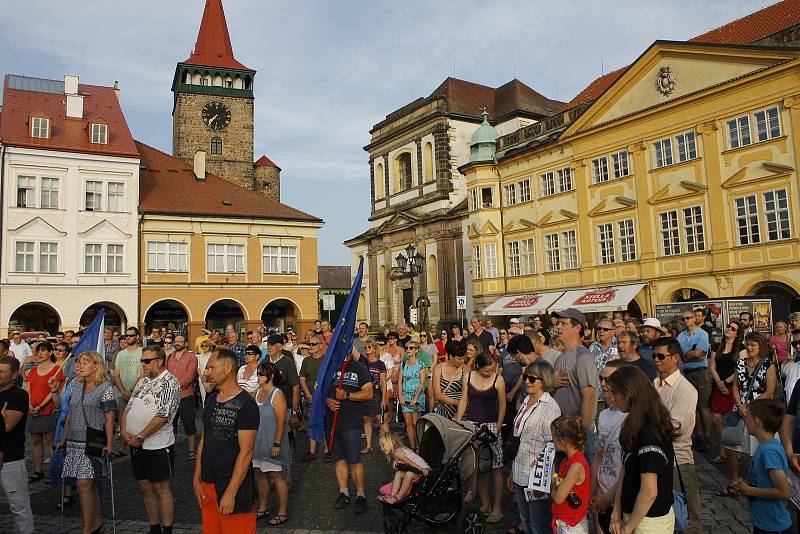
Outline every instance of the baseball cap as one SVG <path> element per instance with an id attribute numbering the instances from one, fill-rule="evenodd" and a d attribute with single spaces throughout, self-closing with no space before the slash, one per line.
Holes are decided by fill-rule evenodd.
<path id="1" fill-rule="evenodd" d="M 649 327 L 653 328 L 659 331 L 664 334 L 668 333 L 662 326 L 660 320 L 656 318 L 646 318 L 643 322 L 640 328 Z"/>
<path id="2" fill-rule="evenodd" d="M 510 320 L 510 324 L 519 324 L 519 322 L 520 322 L 518 318 L 511 318 Z"/>
<path id="3" fill-rule="evenodd" d="M 586 319 L 584 314 L 578 310 L 574 308 L 568 308 L 564 310 L 554 311 L 551 314 L 552 316 L 560 318 L 569 318 L 573 319 L 577 321 L 581 324 L 585 326 L 586 324 Z"/>
<path id="4" fill-rule="evenodd" d="M 518 324 L 520 323 L 516 323 L 508 329 L 509 334 L 510 333 L 519 334 L 523 334 L 524 332 L 523 328 Z"/>

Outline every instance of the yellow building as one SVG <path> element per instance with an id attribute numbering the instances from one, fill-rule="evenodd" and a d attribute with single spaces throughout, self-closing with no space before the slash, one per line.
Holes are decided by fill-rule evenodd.
<path id="1" fill-rule="evenodd" d="M 293 324 L 298 331 L 312 325 L 318 314 L 317 231 L 324 224 L 320 219 L 260 195 L 205 171 L 203 152 L 197 154 L 194 166 L 141 143 L 136 142 L 141 159 L 140 178 L 140 324 L 147 329 L 157 325 L 187 331 L 193 340 L 203 327 L 224 329 L 232 324 L 237 332 L 254 329 L 262 324 L 281 329 Z"/>
<path id="2" fill-rule="evenodd" d="M 470 202 L 465 231 L 471 246 L 464 259 L 471 263 L 474 310 L 484 311 L 501 296 L 537 293 L 545 309 L 567 289 L 616 287 L 633 298 L 633 308 L 652 315 L 655 304 L 695 298 L 745 295 L 775 296 L 775 319 L 800 308 L 800 205 L 797 170 L 800 165 L 800 49 L 715 43 L 657 41 L 629 66 L 596 80 L 558 115 L 499 138 L 493 159 L 480 158 L 460 168 L 467 178 Z M 529 201 L 522 202 L 519 190 L 530 189 Z"/>

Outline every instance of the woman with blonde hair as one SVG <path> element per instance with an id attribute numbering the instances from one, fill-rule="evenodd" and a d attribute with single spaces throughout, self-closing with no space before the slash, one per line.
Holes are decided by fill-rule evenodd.
<path id="1" fill-rule="evenodd" d="M 77 379 L 74 384 L 69 404 L 69 412 L 65 422 L 62 440 L 57 444 L 56 449 L 66 447 L 66 452 L 63 469 L 63 478 L 77 479 L 77 486 L 83 523 L 83 534 L 92 534 L 103 531 L 99 495 L 95 479 L 104 477 L 103 458 L 107 457 L 113 449 L 114 429 L 114 413 L 117 407 L 113 386 L 106 379 L 106 373 L 103 356 L 96 352 L 84 352 L 77 357 L 75 369 Z"/>
<path id="2" fill-rule="evenodd" d="M 786 361 L 788 357 L 791 338 L 786 322 L 782 321 L 779 321 L 775 323 L 773 334 L 769 339 L 769 345 L 774 354 L 777 359 L 778 364 L 782 364 Z"/>

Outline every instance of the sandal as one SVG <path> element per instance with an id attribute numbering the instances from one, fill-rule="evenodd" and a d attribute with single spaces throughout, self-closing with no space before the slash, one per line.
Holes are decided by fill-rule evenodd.
<path id="1" fill-rule="evenodd" d="M 726 462 L 726 457 L 725 457 L 721 455 L 717 455 L 717 456 L 710 460 L 710 463 L 715 464 L 720 464 Z"/>
<path id="2" fill-rule="evenodd" d="M 270 515 L 270 511 L 268 508 L 267 510 L 261 511 L 257 511 L 256 514 L 256 520 L 258 521 Z"/>
<path id="3" fill-rule="evenodd" d="M 42 472 L 33 472 L 33 474 L 28 477 L 28 483 L 31 483 L 39 481 L 43 479 L 44 479 L 44 473 Z"/>
<path id="4" fill-rule="evenodd" d="M 197 456 L 195 451 L 190 451 L 188 455 L 188 459 L 191 460 L 196 460 Z"/>
<path id="5" fill-rule="evenodd" d="M 373 449 L 372 448 L 370 445 L 369 447 L 362 448 L 361 452 L 362 454 L 366 454 L 371 453 Z"/>
<path id="6" fill-rule="evenodd" d="M 472 503 L 474 500 L 474 496 L 472 492 L 473 491 L 468 491 L 464 497 L 463 500 L 464 503 Z"/>
<path id="7" fill-rule="evenodd" d="M 738 492 L 735 491 L 733 487 L 729 485 L 725 488 L 715 493 L 717 494 L 714 495 L 721 497 L 731 497 L 735 498 L 739 496 Z"/>
<path id="8" fill-rule="evenodd" d="M 503 518 L 503 512 L 499 512 L 496 514 L 493 513 L 488 515 L 487 520 L 486 518 L 487 523 L 496 523 L 500 522 Z"/>
<path id="9" fill-rule="evenodd" d="M 269 524 L 272 526 L 277 526 L 283 524 L 287 522 L 289 518 L 288 515 L 278 514 L 270 520 Z"/>
<path id="10" fill-rule="evenodd" d="M 398 502 L 399 501 L 398 497 L 397 497 L 393 495 L 382 495 L 378 497 L 378 500 L 386 504 L 394 504 Z"/>

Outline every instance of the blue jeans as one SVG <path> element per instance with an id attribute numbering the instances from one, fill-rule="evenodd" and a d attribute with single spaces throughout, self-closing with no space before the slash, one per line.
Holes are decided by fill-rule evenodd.
<path id="1" fill-rule="evenodd" d="M 525 487 L 514 483 L 514 487 L 519 515 L 525 534 L 552 534 L 553 530 L 552 526 L 551 501 L 549 498 L 527 502 L 525 495 Z"/>
<path id="2" fill-rule="evenodd" d="M 584 451 L 584 455 L 590 466 L 595 455 L 597 444 L 597 434 L 596 429 L 594 429 L 587 433 L 587 442 Z"/>
<path id="3" fill-rule="evenodd" d="M 27 473 L 24 460 L 5 462 L 0 473 L 0 482 L 7 499 L 12 516 L 13 515 L 16 532 L 20 534 L 31 534 L 34 530 L 34 522 L 30 502 L 28 490 Z"/>

